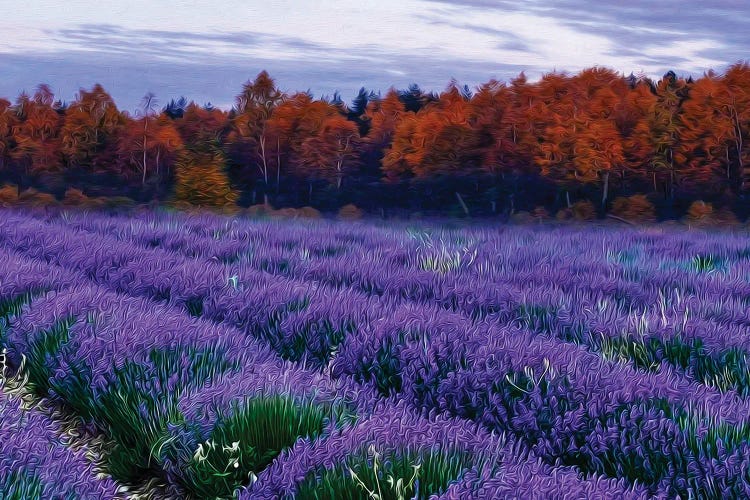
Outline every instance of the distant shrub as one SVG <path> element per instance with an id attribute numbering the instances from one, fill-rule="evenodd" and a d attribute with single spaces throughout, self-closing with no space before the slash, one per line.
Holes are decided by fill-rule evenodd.
<path id="1" fill-rule="evenodd" d="M 524 211 L 520 211 L 510 216 L 510 222 L 518 224 L 529 224 L 535 222 L 536 219 L 528 212 Z"/>
<path id="2" fill-rule="evenodd" d="M 537 206 L 531 213 L 533 217 L 537 220 L 541 222 L 542 221 L 550 219 L 551 217 L 548 211 L 545 207 L 541 206 Z"/>
<path id="3" fill-rule="evenodd" d="M 34 198 L 40 192 L 33 188 L 28 188 L 23 191 L 20 192 L 18 196 L 18 201 L 22 203 L 27 202 Z"/>
<path id="4" fill-rule="evenodd" d="M 285 207 L 287 208 L 282 208 L 278 210 L 274 211 L 272 215 L 275 217 L 284 218 L 296 218 L 300 216 L 297 209 L 289 207 Z"/>
<path id="5" fill-rule="evenodd" d="M 321 212 L 313 207 L 306 206 L 299 209 L 298 212 L 299 216 L 305 218 L 318 219 L 322 217 Z"/>
<path id="6" fill-rule="evenodd" d="M 592 202 L 586 200 L 582 200 L 573 204 L 571 209 L 574 219 L 581 221 L 590 221 L 595 219 L 597 215 L 596 209 Z"/>
<path id="7" fill-rule="evenodd" d="M 734 225 L 739 224 L 737 217 L 730 209 L 726 208 L 717 209 L 710 203 L 703 202 L 701 199 L 692 203 L 688 209 L 687 213 L 684 220 L 689 224 L 698 226 L 717 225 Z"/>
<path id="8" fill-rule="evenodd" d="M 92 209 L 99 209 L 108 207 L 108 197 L 89 197 L 80 190 L 75 188 L 69 188 L 65 193 L 62 203 L 64 206 L 85 208 Z"/>
<path id="9" fill-rule="evenodd" d="M 30 188 L 20 193 L 18 200 L 19 204 L 31 207 L 44 207 L 57 206 L 57 201 L 55 197 L 48 193 L 40 192 L 32 188 Z"/>
<path id="10" fill-rule="evenodd" d="M 565 221 L 569 220 L 573 218 L 573 214 L 572 209 L 568 208 L 564 208 L 557 211 L 555 218 L 559 221 Z"/>
<path id="11" fill-rule="evenodd" d="M 249 216 L 268 216 L 273 212 L 273 208 L 270 205 L 258 204 L 257 205 L 253 205 L 245 209 L 244 213 Z"/>
<path id="12" fill-rule="evenodd" d="M 86 205 L 89 201 L 89 197 L 84 194 L 81 190 L 74 188 L 68 188 L 65 192 L 62 203 L 67 206 L 77 206 Z"/>
<path id="13" fill-rule="evenodd" d="M 619 197 L 614 200 L 611 212 L 614 215 L 627 220 L 635 222 L 656 222 L 656 211 L 654 206 L 645 195 L 639 194 L 628 197 Z"/>
<path id="14" fill-rule="evenodd" d="M 686 216 L 686 220 L 690 223 L 697 224 L 701 224 L 710 223 L 713 219 L 714 212 L 712 203 L 706 203 L 702 200 L 698 200 L 693 202 L 688 209 Z"/>
<path id="15" fill-rule="evenodd" d="M 739 224 L 739 221 L 735 214 L 730 210 L 726 208 L 722 208 L 715 214 L 714 218 L 717 223 L 723 225 L 735 225 Z"/>
<path id="16" fill-rule="evenodd" d="M 224 205 L 224 206 L 217 207 L 212 211 L 214 211 L 220 214 L 230 216 L 234 216 L 239 215 L 242 211 L 241 207 L 234 204 Z"/>
<path id="17" fill-rule="evenodd" d="M 170 203 L 170 206 L 178 210 L 189 210 L 193 208 L 194 206 L 190 203 L 186 201 L 181 201 L 177 200 Z"/>
<path id="18" fill-rule="evenodd" d="M 136 207 L 136 202 L 132 199 L 127 197 L 121 196 L 116 196 L 112 197 L 103 197 L 104 207 L 110 209 L 121 209 L 126 211 L 132 209 Z"/>
<path id="19" fill-rule="evenodd" d="M 363 211 L 351 203 L 342 207 L 341 208 L 338 213 L 338 218 L 345 220 L 355 220 L 363 218 Z"/>
<path id="20" fill-rule="evenodd" d="M 16 186 L 9 185 L 5 185 L 0 188 L 0 206 L 5 206 L 5 207 L 13 205 L 18 202 L 18 192 Z"/>
<path id="21" fill-rule="evenodd" d="M 107 205 L 107 198 L 102 196 L 100 197 L 93 197 L 88 199 L 83 206 L 84 208 L 95 209 L 104 209 Z"/>

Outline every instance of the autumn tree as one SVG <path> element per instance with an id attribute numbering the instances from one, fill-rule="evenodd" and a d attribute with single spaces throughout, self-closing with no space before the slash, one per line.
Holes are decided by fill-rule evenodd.
<path id="1" fill-rule="evenodd" d="M 727 136 L 732 143 L 735 155 L 735 160 L 741 191 L 750 190 L 750 139 L 750 65 L 746 63 L 740 63 L 732 66 L 728 69 L 722 80 L 719 109 L 722 114 L 728 117 L 732 125 Z"/>
<path id="2" fill-rule="evenodd" d="M 558 183 L 564 189 L 568 206 L 571 205 L 569 193 L 580 181 L 580 173 L 574 161 L 574 153 L 576 142 L 576 126 L 580 126 L 579 112 L 569 77 L 563 74 L 551 73 L 543 76 L 534 94 L 528 93 L 529 103 L 527 114 L 530 130 L 537 138 L 534 150 L 534 159 L 542 174 Z"/>
<path id="3" fill-rule="evenodd" d="M 230 183 L 225 171 L 226 165 L 225 157 L 219 149 L 209 145 L 201 147 L 186 148 L 179 153 L 176 163 L 175 201 L 189 203 L 193 205 L 205 207 L 224 207 L 233 206 L 238 198 L 237 193 L 231 189 Z"/>
<path id="4" fill-rule="evenodd" d="M 285 158 L 286 168 L 291 175 L 307 183 L 309 200 L 312 196 L 313 185 L 317 179 L 333 180 L 337 186 L 356 164 L 357 148 L 359 144 L 359 134 L 355 123 L 346 120 L 337 106 L 323 100 L 313 100 L 307 93 L 297 93 L 278 106 L 268 124 L 269 130 L 280 140 L 278 149 Z M 322 148 L 319 152 L 314 151 L 316 147 Z"/>
<path id="5" fill-rule="evenodd" d="M 609 194 L 611 174 L 617 174 L 623 167 L 625 161 L 621 136 L 618 127 L 618 115 L 625 106 L 625 99 L 628 89 L 625 79 L 610 70 L 602 68 L 592 68 L 580 72 L 572 81 L 575 96 L 574 129 L 575 142 L 573 155 L 575 168 L 583 183 L 591 181 L 601 183 L 602 196 L 601 201 L 602 207 L 606 207 Z"/>
<path id="6" fill-rule="evenodd" d="M 69 167 L 85 166 L 94 169 L 108 169 L 106 162 L 111 161 L 111 152 L 124 125 L 124 118 L 118 110 L 111 96 L 103 89 L 101 85 L 97 84 L 89 91 L 81 89 L 75 101 L 66 109 L 61 133 L 62 151 Z M 100 160 L 104 160 L 105 165 L 100 165 Z"/>
<path id="7" fill-rule="evenodd" d="M 650 184 L 654 192 L 658 191 L 656 171 L 653 167 L 656 154 L 651 135 L 651 118 L 655 113 L 657 98 L 647 81 L 640 79 L 635 82 L 633 88 L 626 94 L 620 122 L 620 130 L 623 144 L 624 164 L 621 173 L 624 179 L 626 173 L 636 181 L 644 185 Z"/>
<path id="8" fill-rule="evenodd" d="M 142 189 L 149 179 L 153 179 L 157 184 L 161 184 L 165 175 L 168 179 L 172 172 L 172 165 L 176 159 L 177 154 L 183 146 L 182 137 L 178 132 L 173 121 L 164 115 L 148 118 L 148 124 L 144 125 L 145 116 L 137 120 L 129 119 L 120 135 L 118 146 L 118 153 L 119 173 L 126 178 L 132 178 L 139 174 Z"/>
<path id="9" fill-rule="evenodd" d="M 191 101 L 184 110 L 183 116 L 173 122 L 184 144 L 191 145 L 224 144 L 229 130 L 229 114 L 223 110 L 209 106 L 201 106 Z"/>
<path id="10" fill-rule="evenodd" d="M 5 99 L 0 99 L 0 175 L 5 176 L 8 172 L 11 165 L 11 154 L 15 146 L 14 133 L 14 129 L 17 123 L 17 117 L 11 105 L 11 102 Z"/>
<path id="11" fill-rule="evenodd" d="M 392 87 L 383 98 L 369 100 L 362 119 L 368 124 L 367 134 L 363 136 L 360 148 L 362 158 L 369 172 L 369 166 L 374 164 L 373 172 L 379 174 L 386 149 L 390 147 L 397 126 L 406 111 L 403 104 L 399 98 L 398 92 Z"/>
<path id="12" fill-rule="evenodd" d="M 137 111 L 136 116 L 139 120 L 134 125 L 131 129 L 137 128 L 138 132 L 138 138 L 134 143 L 141 155 L 140 163 L 135 162 L 142 174 L 142 186 L 145 186 L 147 174 L 149 170 L 148 165 L 148 152 L 151 145 L 149 139 L 149 135 L 153 136 L 153 125 L 149 131 L 149 126 L 155 122 L 156 116 L 156 106 L 157 102 L 154 93 L 148 92 L 143 98 L 141 104 L 141 109 Z"/>
<path id="13" fill-rule="evenodd" d="M 334 115 L 326 118 L 321 125 L 316 134 L 310 136 L 302 142 L 301 151 L 304 166 L 308 177 L 325 179 L 340 189 L 344 178 L 354 170 L 358 162 L 359 131 L 357 125 L 343 117 Z"/>
<path id="14" fill-rule="evenodd" d="M 472 108 L 455 84 L 451 84 L 438 100 L 423 108 L 416 114 L 404 117 L 396 129 L 392 144 L 384 159 L 383 167 L 385 175 L 391 177 L 406 174 L 421 178 L 437 176 L 448 176 L 469 175 L 478 172 L 481 161 L 478 135 L 471 122 Z"/>
<path id="15" fill-rule="evenodd" d="M 20 172 L 27 177 L 31 174 L 50 173 L 58 173 L 62 171 L 62 159 L 60 143 L 60 132 L 63 118 L 60 112 L 53 107 L 54 95 L 49 86 L 43 84 L 38 87 L 32 98 L 25 94 L 21 94 L 14 105 L 17 119 L 13 127 L 13 137 L 15 146 L 11 154 L 20 167 Z"/>
<path id="16" fill-rule="evenodd" d="M 733 116 L 727 107 L 722 106 L 722 91 L 723 81 L 713 73 L 707 73 L 692 86 L 689 98 L 684 102 L 680 119 L 679 139 L 677 148 L 678 154 L 685 166 L 683 170 L 683 180 L 695 191 L 706 191 L 710 186 L 715 193 L 721 190 L 721 184 L 729 186 L 733 163 L 729 156 L 736 144 L 733 139 L 735 130 Z"/>
<path id="17" fill-rule="evenodd" d="M 278 160 L 281 138 L 277 135 L 273 138 L 268 123 L 273 114 L 274 110 L 282 100 L 284 96 L 276 87 L 274 82 L 267 72 L 261 71 L 253 82 L 247 82 L 235 101 L 235 115 L 232 121 L 232 130 L 230 134 L 229 141 L 243 146 L 250 152 L 249 159 L 256 167 L 262 178 L 265 186 L 268 187 L 273 168 L 275 167 L 277 191 L 280 183 L 281 165 Z"/>
<path id="18" fill-rule="evenodd" d="M 652 162 L 652 167 L 657 175 L 661 173 L 666 174 L 666 194 L 669 199 L 674 199 L 677 182 L 679 161 L 675 154 L 677 149 L 680 132 L 680 118 L 682 103 L 687 94 L 687 82 L 683 79 L 678 79 L 674 73 L 670 71 L 660 81 L 657 86 L 657 98 L 653 113 L 649 118 L 649 124 L 651 140 L 654 151 Z"/>

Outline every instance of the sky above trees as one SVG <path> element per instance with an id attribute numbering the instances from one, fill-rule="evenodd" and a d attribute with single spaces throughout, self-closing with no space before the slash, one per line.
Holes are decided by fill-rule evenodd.
<path id="1" fill-rule="evenodd" d="M 136 109 L 146 91 L 154 92 L 162 105 L 179 96 L 224 107 L 231 106 L 237 87 L 263 69 L 269 70 L 284 91 L 309 90 L 318 95 L 339 91 L 348 101 L 361 86 L 385 92 L 391 86 L 403 88 L 414 82 L 429 90 L 442 90 L 451 78 L 472 86 L 493 78 L 507 81 L 523 70 L 533 80 L 552 70 L 573 72 L 599 64 L 623 73 L 642 73 L 657 79 L 670 68 L 679 74 L 699 76 L 711 68 L 722 71 L 730 64 L 748 58 L 750 9 L 745 1 L 641 0 L 622 1 L 546 0 L 513 1 L 499 0 L 386 0 L 353 2 L 342 0 L 297 1 L 217 0 L 129 0 L 39 0 L 34 2 L 4 1 L 0 53 L 0 95 L 13 98 L 22 90 L 32 91 L 40 82 L 48 83 L 59 97 L 71 101 L 79 89 L 100 82 L 124 109 Z"/>

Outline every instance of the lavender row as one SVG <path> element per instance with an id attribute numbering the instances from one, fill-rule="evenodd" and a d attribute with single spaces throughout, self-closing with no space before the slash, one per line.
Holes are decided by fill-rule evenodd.
<path id="1" fill-rule="evenodd" d="M 249 433 L 258 438 L 256 414 L 246 412 L 247 400 L 293 393 L 295 398 L 271 402 L 290 411 L 289 420 L 305 417 L 294 412 L 300 407 L 323 419 L 316 428 L 298 431 L 322 433 L 341 424 L 333 416 L 341 414 L 354 418 L 374 403 L 374 397 L 365 389 L 349 386 L 343 381 L 334 383 L 324 376 L 304 371 L 274 359 L 273 354 L 232 329 L 192 318 L 167 307 L 151 304 L 141 299 L 121 296 L 93 286 L 77 286 L 36 300 L 15 317 L 8 334 L 10 366 L 19 367 L 23 354 L 27 374 L 38 392 L 55 395 L 115 442 L 108 459 L 110 471 L 129 485 L 148 475 L 164 478 L 178 492 L 188 490 L 199 495 L 223 485 L 218 492 L 229 493 L 247 478 L 247 463 L 257 447 L 257 442 L 236 457 L 242 465 L 230 484 L 211 475 L 201 479 L 202 470 L 194 455 L 196 444 L 210 441 L 221 450 Z M 297 435 L 281 428 L 275 441 L 263 427 L 261 437 L 272 441 L 268 448 L 292 445 Z"/>
<path id="2" fill-rule="evenodd" d="M 340 356 L 333 363 L 332 374 L 348 374 L 404 400 L 423 411 L 448 414 L 481 423 L 485 428 L 514 434 L 546 462 L 579 466 L 583 471 L 648 483 L 652 493 L 685 494 L 688 490 L 713 491 L 714 485 L 736 493 L 750 486 L 739 476 L 736 459 L 746 453 L 750 431 L 747 421 L 748 404 L 732 394 L 725 394 L 691 383 L 669 373 L 644 373 L 623 365 L 612 364 L 574 345 L 551 342 L 522 330 L 490 324 L 471 325 L 461 316 L 437 310 L 430 319 L 417 310 L 394 316 L 393 320 L 343 346 Z M 734 445 L 725 449 L 706 449 L 721 441 L 727 442 L 726 430 L 731 427 L 745 429 L 734 440 Z M 718 430 L 704 441 L 699 427 Z M 716 461 L 731 465 L 719 470 L 712 468 Z M 646 460 L 644 469 L 637 465 Z M 692 424 L 699 417 L 702 424 Z"/>
<path id="3" fill-rule="evenodd" d="M 84 234 L 56 234 L 55 229 L 38 222 L 9 219 L 0 228 L 0 237 L 4 245 L 29 254 L 84 273 L 94 282 L 120 292 L 160 300 L 217 321 L 226 321 L 241 328 L 247 333 L 268 341 L 281 355 L 294 360 L 305 360 L 318 365 L 325 362 L 342 338 L 370 315 L 378 314 L 377 304 L 360 294 L 346 291 L 334 294 L 311 284 L 273 278 L 265 273 L 235 268 L 235 275 L 226 276 L 232 270 L 217 264 L 201 263 L 159 250 L 146 251 L 132 245 Z M 275 290 L 282 291 L 281 297 Z"/>
<path id="4" fill-rule="evenodd" d="M 22 306 L 36 296 L 54 290 L 60 290 L 75 283 L 77 278 L 76 274 L 58 267 L 52 268 L 46 264 L 8 251 L 0 248 L 0 260 L 3 264 L 0 268 L 0 342 L 9 317 L 18 312 Z"/>
<path id="5" fill-rule="evenodd" d="M 494 498 L 510 494 L 517 495 L 519 490 L 508 487 L 513 483 L 506 478 L 509 472 L 527 488 L 539 495 L 549 495 L 555 491 L 550 487 L 553 482 L 564 483 L 572 495 L 587 493 L 608 498 L 645 498 L 645 489 L 631 489 L 614 481 L 595 478 L 581 481 L 572 469 L 558 469 L 553 476 L 551 468 L 526 460 L 512 443 L 478 430 L 466 422 L 453 419 L 419 417 L 402 406 L 388 406 L 376 414 L 339 434 L 317 442 L 301 441 L 261 474 L 256 481 L 242 493 L 238 498 L 306 498 L 313 495 L 364 496 L 364 489 L 389 491 L 387 476 L 403 480 L 410 497 L 424 498 L 443 493 L 447 498 L 461 490 L 463 497 Z M 373 466 L 384 468 L 379 476 Z M 397 468 L 402 459 L 408 467 Z"/>
<path id="6" fill-rule="evenodd" d="M 406 390 L 406 381 L 416 379 L 419 370 L 436 370 L 449 371 L 451 365 L 478 368 L 474 358 L 478 356 L 487 356 L 487 369 L 501 366 L 500 360 L 507 356 L 515 367 L 529 366 L 536 370 L 543 370 L 545 358 L 559 369 L 565 369 L 580 385 L 582 391 L 616 402 L 653 395 L 683 402 L 691 401 L 715 409 L 717 416 L 739 422 L 750 408 L 750 403 L 731 393 L 722 393 L 715 389 L 691 382 L 667 370 L 656 373 L 643 372 L 630 366 L 610 362 L 578 345 L 551 340 L 522 327 L 498 323 L 490 319 L 474 322 L 464 316 L 435 307 L 417 306 L 408 304 L 392 310 L 389 316 L 370 323 L 359 335 L 349 337 L 342 345 L 337 357 L 331 362 L 331 372 L 335 375 L 348 374 L 377 387 L 386 394 L 395 389 Z M 424 380 L 427 372 L 418 374 Z"/>
<path id="7" fill-rule="evenodd" d="M 525 293 L 543 294 L 550 283 L 555 283 L 557 294 L 589 292 L 595 298 L 613 297 L 619 305 L 626 299 L 625 305 L 640 307 L 652 306 L 663 297 L 663 291 L 671 292 L 670 274 L 683 278 L 689 277 L 702 281 L 689 285 L 689 290 L 700 290 L 710 298 L 715 294 L 723 294 L 725 300 L 732 295 L 746 296 L 750 291 L 750 286 L 740 284 L 730 276 L 725 279 L 700 274 L 650 269 L 648 278 L 635 283 L 612 281 L 615 276 L 602 280 L 601 276 L 612 270 L 602 263 L 591 262 L 600 254 L 583 255 L 587 263 L 582 266 L 573 265 L 561 268 L 564 260 L 557 256 L 554 263 L 535 257 L 532 250 L 525 250 L 522 261 L 510 262 L 513 274 L 493 276 L 494 282 L 476 281 L 482 276 L 471 276 L 479 289 L 526 284 L 527 290 L 518 290 L 518 295 Z M 424 288 L 425 299 L 434 298 L 447 305 L 463 302 L 472 290 L 465 290 L 457 295 L 455 291 L 461 289 L 461 280 L 468 278 L 460 272 L 443 277 L 429 273 L 407 272 L 407 281 L 417 279 L 404 287 L 388 281 L 409 270 L 401 266 L 382 266 L 384 256 L 378 248 L 376 251 L 359 252 L 356 264 L 346 255 L 332 259 L 305 262 L 295 270 L 285 272 L 301 279 L 325 282 L 337 286 L 354 286 L 369 293 L 387 294 L 398 297 L 408 288 Z M 295 266 L 291 252 L 279 254 L 267 230 L 254 233 L 233 231 L 244 236 L 239 242 L 243 244 L 258 239 L 262 233 L 267 239 L 256 243 L 264 259 L 258 266 L 268 268 L 268 262 L 283 261 Z M 737 317 L 740 307 L 730 308 L 731 318 L 746 325 L 750 323 L 747 314 Z M 90 217 L 81 219 L 77 224 L 97 228 L 102 224 L 100 219 Z M 706 313 L 700 301 L 694 301 L 691 313 L 697 317 Z M 210 238 L 199 246 L 210 248 L 219 247 L 224 241 Z M 454 293 L 444 297 L 433 287 L 437 283 Z M 514 257 L 517 253 L 503 248 L 495 249 L 505 257 Z M 659 286 L 659 273 L 664 274 L 669 286 Z M 147 235 L 130 232 L 141 242 L 150 239 Z M 735 293 L 727 294 L 729 285 L 734 286 Z M 111 223 L 109 219 L 104 219 L 108 228 Z M 225 226 L 234 227 L 235 220 Z M 643 268 L 647 262 L 640 262 L 639 267 Z M 572 252 L 562 251 L 563 257 Z M 191 255 L 195 248 L 190 246 Z M 168 224 L 177 228 L 178 224 Z M 379 241 L 373 237 L 374 244 Z M 712 310 L 707 313 L 716 315 Z M 607 250 L 608 256 L 613 252 Z"/>
<path id="8" fill-rule="evenodd" d="M 254 321 L 258 318 L 269 317 L 268 312 L 274 310 L 268 299 L 276 296 L 276 292 L 268 294 L 220 290 L 218 269 L 213 272 L 213 283 L 201 288 L 201 275 L 210 270 L 212 266 L 198 267 L 189 263 L 176 269 L 182 272 L 176 276 L 165 274 L 176 265 L 165 257 L 145 264 L 140 258 L 109 274 L 108 284 L 122 291 L 159 298 L 168 293 L 170 300 L 178 300 L 190 308 L 196 300 L 201 312 L 215 319 L 225 320 L 268 341 L 276 351 L 286 358 L 296 360 L 310 355 L 309 360 L 318 366 L 323 365 L 334 351 L 336 344 L 362 324 L 367 323 L 367 317 L 362 315 L 353 320 L 354 315 L 338 314 L 339 322 L 331 322 L 330 311 L 341 311 L 340 303 L 346 303 L 350 310 L 373 310 L 372 303 L 360 300 L 358 296 L 344 292 L 325 294 L 301 315 L 295 311 L 284 311 L 289 316 L 284 320 L 272 319 L 260 322 Z M 577 318 L 585 318 L 591 307 L 585 297 L 575 297 L 580 303 L 581 314 L 568 314 L 575 322 L 567 324 L 557 318 L 544 332 L 566 340 L 572 340 L 601 350 L 603 341 L 609 340 L 607 336 L 619 339 L 623 332 L 619 327 L 614 331 L 594 317 L 591 325 Z M 685 360 L 683 369 L 704 367 L 697 380 L 727 389 L 736 388 L 746 390 L 748 383 L 742 376 L 742 365 L 735 370 L 740 375 L 713 380 L 717 373 L 722 374 L 725 363 L 706 356 L 694 356 Z M 522 304 L 518 304 L 519 290 L 504 290 L 505 313 L 499 316 L 508 322 L 514 320 Z M 571 297 L 553 289 L 536 297 L 538 303 L 541 297 L 552 304 L 570 302 Z M 231 303 L 237 304 L 241 302 L 255 306 L 251 308 L 240 306 L 240 310 L 227 311 L 227 294 L 240 298 Z M 292 294 L 291 301 L 298 303 L 308 300 L 304 293 Z M 241 273 L 243 283 L 257 278 L 251 273 Z M 163 269 L 163 273 L 139 272 L 141 266 L 151 271 L 155 268 Z M 287 293 L 284 282 L 277 282 L 272 287 Z M 174 297 L 174 291 L 181 292 L 187 289 L 193 291 Z M 625 321 L 611 321 L 609 325 L 620 325 Z M 365 303 L 363 308 L 355 307 L 358 302 Z M 342 300 L 342 296 L 350 295 L 348 300 Z M 597 306 L 605 303 L 599 300 Z M 247 318 L 254 320 L 248 324 Z M 654 344 L 656 348 L 664 344 Z"/>
<path id="9" fill-rule="evenodd" d="M 19 399 L 0 392 L 0 497 L 7 498 L 42 499 L 47 498 L 76 498 L 97 500 L 111 498 L 118 498 L 118 487 L 109 477 L 98 478 L 91 463 L 85 459 L 81 452 L 76 453 L 67 448 L 59 439 L 53 423 L 43 414 L 33 409 L 23 410 Z"/>
<path id="10" fill-rule="evenodd" d="M 699 381 L 713 384 L 726 389 L 737 388 L 744 392 L 748 387 L 745 379 L 740 376 L 734 376 L 729 380 L 721 379 L 714 381 L 715 371 L 720 373 L 725 363 L 721 358 L 722 352 L 727 352 L 732 355 L 731 349 L 737 347 L 737 343 L 742 341 L 743 336 L 733 335 L 717 335 L 710 338 L 709 342 L 700 346 L 710 347 L 713 343 L 719 356 L 710 357 L 702 356 L 695 356 L 691 363 L 690 359 L 683 361 L 681 368 L 700 372 L 694 378 Z M 619 321 L 611 321 L 607 324 L 603 324 L 600 317 L 594 317 L 591 325 L 578 320 L 573 324 L 566 324 L 562 321 L 558 321 L 553 325 L 546 325 L 546 333 L 550 333 L 560 338 L 584 343 L 599 350 L 603 349 L 598 335 L 602 335 L 601 341 L 610 341 L 607 337 L 613 337 L 620 344 L 614 345 L 621 351 L 628 351 L 622 348 L 621 337 L 627 340 L 628 332 L 624 332 L 617 326 L 615 332 L 610 325 L 620 325 L 631 319 L 631 315 L 620 315 Z M 526 304 L 519 304 L 518 297 L 535 292 L 536 297 L 540 297 L 548 302 L 547 308 L 555 308 L 559 305 L 564 307 L 571 297 L 563 290 L 556 288 L 549 289 L 546 293 L 544 289 L 535 288 L 530 290 L 505 290 L 503 301 L 494 300 L 495 311 L 503 313 L 501 317 L 508 321 L 516 320 L 520 308 L 526 314 Z M 592 309 L 591 303 L 596 299 L 596 306 L 606 305 L 606 300 L 598 298 L 598 292 L 611 290 L 614 285 L 614 293 L 620 294 L 625 291 L 626 295 L 632 296 L 638 294 L 637 290 L 631 288 L 629 293 L 622 289 L 622 285 L 615 283 L 610 284 L 605 281 L 600 286 L 590 285 L 586 288 L 593 289 L 592 295 L 586 294 L 581 298 L 579 289 L 575 290 L 580 307 L 578 308 L 585 313 L 580 315 L 570 313 L 566 316 L 577 318 L 586 316 L 586 312 Z M 336 275 L 330 267 L 317 266 L 313 265 L 305 278 L 324 278 L 328 283 L 332 283 Z M 461 293 L 461 288 L 457 285 L 445 288 L 451 291 L 451 296 L 442 298 L 441 302 L 445 304 L 447 302 L 455 306 L 465 296 L 471 294 L 471 290 Z M 683 328 L 681 333 L 683 338 L 687 332 L 688 337 L 680 340 L 687 343 L 695 339 L 690 336 L 690 332 L 704 332 L 707 324 L 703 323 L 700 329 L 689 329 Z M 652 343 L 653 349 L 658 349 L 675 336 L 675 332 L 669 329 L 662 336 L 661 343 Z M 283 352 L 290 350 L 282 340 L 278 347 L 286 357 L 300 356 L 299 352 Z M 324 362 L 327 355 L 325 346 L 317 346 L 318 362 Z M 650 297 L 645 295 L 639 302 L 651 302 L 656 298 L 652 292 Z M 164 291 L 157 288 L 151 294 L 158 297 L 164 294 Z M 653 354 L 648 359 L 649 365 L 655 362 L 657 366 L 662 359 L 652 360 Z M 661 321 L 667 323 L 664 308 L 661 311 Z M 690 348 L 695 351 L 697 347 L 688 345 L 686 354 L 690 356 Z M 479 290 L 492 290 L 490 286 L 480 286 Z M 196 296 L 200 301 L 200 294 L 191 296 L 187 301 L 193 300 Z M 538 301 L 532 306 L 536 308 L 543 307 Z M 426 288 L 430 286 L 430 280 L 426 278 Z M 482 302 L 481 299 L 473 303 L 473 307 Z M 736 369 L 739 374 L 743 373 L 741 366 Z M 639 344 L 630 346 L 631 350 L 637 348 Z M 718 328 L 712 329 L 722 331 L 721 324 Z M 526 277 L 521 276 L 522 280 L 529 281 Z M 133 275 L 133 279 L 137 279 L 139 275 Z M 498 304 L 506 304 L 499 308 Z M 341 336 L 338 332 L 333 336 Z M 555 279 L 555 284 L 561 281 Z M 658 297 L 663 301 L 663 295 Z M 645 320 L 645 313 L 641 318 Z M 643 332 L 639 332 L 642 339 Z M 566 315 L 564 310 L 561 316 Z M 607 346 L 612 350 L 612 345 Z M 651 316 L 658 314 L 654 312 Z M 741 350 L 744 345 L 739 346 Z M 740 355 L 736 358 L 742 359 Z M 680 352 L 685 351 L 684 347 Z M 672 360 L 666 358 L 668 362 Z M 466 284 L 462 288 L 466 288 Z"/>

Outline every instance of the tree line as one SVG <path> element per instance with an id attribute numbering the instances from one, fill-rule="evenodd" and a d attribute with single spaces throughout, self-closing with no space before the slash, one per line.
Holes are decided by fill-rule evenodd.
<path id="1" fill-rule="evenodd" d="M 532 83 L 522 74 L 507 83 L 493 80 L 473 90 L 452 81 L 442 93 L 424 92 L 417 84 L 402 90 L 392 88 L 383 96 L 362 88 L 349 105 L 337 94 L 316 99 L 308 92 L 282 93 L 265 70 L 244 85 L 230 111 L 177 99 L 160 108 L 153 94 L 146 95 L 137 113 L 119 110 L 111 97 L 98 83 L 90 90 L 82 89 L 70 104 L 56 100 L 48 85 L 39 85 L 33 95 L 19 94 L 14 103 L 0 98 L 0 180 L 22 190 L 31 187 L 60 197 L 71 187 L 93 196 L 126 196 L 142 202 L 177 200 L 198 205 L 238 205 L 309 206 L 331 211 L 351 202 L 368 212 L 384 214 L 412 212 L 479 215 L 508 214 L 519 211 L 564 209 L 584 200 L 602 214 L 629 197 L 654 204 L 662 217 L 679 217 L 693 201 L 702 200 L 746 218 L 750 183 L 750 65 L 738 62 L 721 75 L 710 71 L 697 79 L 677 77 L 672 71 L 657 81 L 594 66 L 573 75 L 553 72 Z"/>

